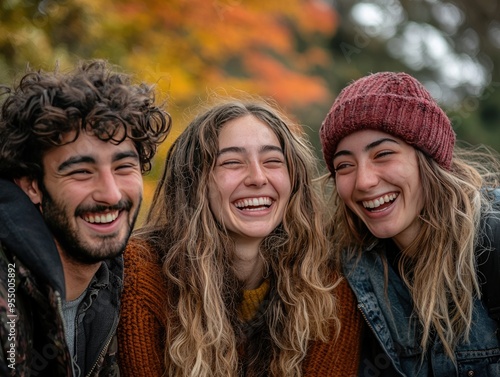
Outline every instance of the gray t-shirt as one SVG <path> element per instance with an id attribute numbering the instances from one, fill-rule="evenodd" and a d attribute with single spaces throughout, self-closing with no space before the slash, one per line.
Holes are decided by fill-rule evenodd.
<path id="1" fill-rule="evenodd" d="M 73 369 L 75 372 L 75 367 L 76 367 L 74 358 L 75 354 L 75 341 L 76 317 L 79 305 L 83 300 L 85 296 L 86 292 L 85 290 L 77 299 L 71 301 L 67 301 L 63 300 L 62 305 L 63 318 L 65 323 L 65 336 L 68 348 L 69 348 L 70 354 L 73 361 Z M 79 373 L 75 373 L 75 375 L 79 375 Z"/>

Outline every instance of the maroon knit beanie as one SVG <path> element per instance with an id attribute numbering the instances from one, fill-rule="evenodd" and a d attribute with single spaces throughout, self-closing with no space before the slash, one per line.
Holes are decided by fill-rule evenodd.
<path id="1" fill-rule="evenodd" d="M 455 139 L 455 135 L 449 119 L 430 94 L 416 79 L 406 73 L 380 72 L 363 77 L 344 88 L 334 102 L 320 129 L 320 136 L 324 158 L 330 172 L 334 174 L 333 156 L 341 139 L 354 132 L 365 129 L 379 130 L 394 135 L 409 144 L 421 150 L 432 158 L 445 169 L 450 170 Z"/>

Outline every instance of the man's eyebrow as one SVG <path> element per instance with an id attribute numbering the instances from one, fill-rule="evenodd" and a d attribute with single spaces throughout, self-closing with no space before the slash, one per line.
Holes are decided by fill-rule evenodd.
<path id="1" fill-rule="evenodd" d="M 114 155 L 112 161 L 115 162 L 123 159 L 130 158 L 134 158 L 138 160 L 139 158 L 139 156 L 137 152 L 132 150 L 128 150 L 130 151 L 125 151 L 117 153 Z"/>
<path id="2" fill-rule="evenodd" d="M 375 142 L 370 143 L 363 148 L 363 151 L 367 152 L 371 149 L 376 147 L 385 142 L 390 142 L 394 143 L 399 144 L 397 141 L 391 138 L 382 138 L 380 139 L 373 141 Z M 348 150 L 342 150 L 336 153 L 335 153 L 332 159 L 332 160 L 340 156 L 347 155 L 351 155 L 352 153 Z"/>
<path id="3" fill-rule="evenodd" d="M 78 156 L 73 156 L 69 158 L 59 165 L 57 170 L 60 172 L 70 168 L 75 165 L 86 163 L 89 164 L 96 164 L 97 162 L 95 158 L 91 156 L 85 155 L 80 155 Z M 112 162 L 115 162 L 123 159 L 130 158 L 139 159 L 137 152 L 131 150 L 117 153 L 113 155 Z"/>
<path id="4" fill-rule="evenodd" d="M 222 155 L 222 154 L 231 152 L 238 153 L 243 153 L 247 150 L 245 149 L 246 148 L 233 146 L 234 147 L 229 147 L 221 149 L 218 153 L 218 156 Z M 283 153 L 283 151 L 281 147 L 273 145 L 265 145 L 260 148 L 259 152 L 277 151 L 278 152 Z"/>
<path id="5" fill-rule="evenodd" d="M 74 156 L 69 158 L 59 165 L 57 169 L 60 172 L 70 168 L 71 166 L 83 163 L 95 163 L 96 161 L 93 157 L 89 156 Z"/>

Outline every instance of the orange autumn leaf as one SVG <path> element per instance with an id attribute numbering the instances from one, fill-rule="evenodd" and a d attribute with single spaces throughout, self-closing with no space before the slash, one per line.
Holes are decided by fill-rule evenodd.
<path id="1" fill-rule="evenodd" d="M 275 98 L 278 102 L 296 106 L 309 102 L 321 101 L 328 96 L 328 89 L 319 78 L 305 76 L 290 69 L 279 62 L 264 55 L 254 55 L 247 57 L 246 61 L 249 71 L 254 73 L 257 77 L 257 83 L 261 86 L 260 90 L 267 95 Z"/>

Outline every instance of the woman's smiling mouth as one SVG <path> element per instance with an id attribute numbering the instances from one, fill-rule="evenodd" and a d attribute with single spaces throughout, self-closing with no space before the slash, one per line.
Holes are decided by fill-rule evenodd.
<path id="1" fill-rule="evenodd" d="M 362 201 L 362 204 L 365 209 L 372 210 L 380 209 L 379 207 L 383 205 L 384 204 L 393 202 L 399 195 L 400 194 L 394 193 L 390 194 L 384 195 L 376 199 L 367 201 Z"/>
<path id="2" fill-rule="evenodd" d="M 273 201 L 270 197 L 259 197 L 255 198 L 251 198 L 241 199 L 234 202 L 234 205 L 239 209 L 243 211 L 256 211 L 266 209 L 272 205 Z"/>

